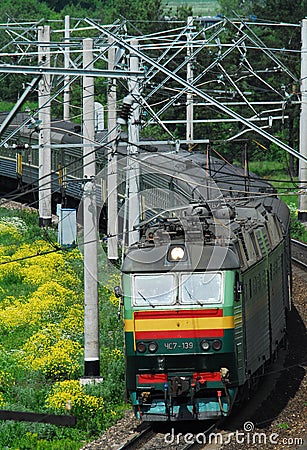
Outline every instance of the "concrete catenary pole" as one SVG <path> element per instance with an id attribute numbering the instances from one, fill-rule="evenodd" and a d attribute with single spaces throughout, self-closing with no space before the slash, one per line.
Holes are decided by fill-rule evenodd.
<path id="1" fill-rule="evenodd" d="M 307 19 L 302 19 L 301 36 L 302 41 L 301 54 L 301 103 L 300 126 L 300 154 L 305 157 L 307 157 Z M 299 161 L 299 184 L 298 207 L 298 219 L 303 222 L 307 222 L 307 162 L 301 159 Z"/>
<path id="2" fill-rule="evenodd" d="M 69 58 L 70 60 L 70 49 L 69 45 L 70 39 L 70 16 L 66 15 L 64 21 L 65 26 L 64 39 L 64 68 L 69 70 L 70 63 Z M 70 120 L 70 85 L 69 83 L 70 79 L 69 75 L 65 75 L 64 80 L 64 93 L 63 98 L 64 102 L 63 107 L 63 119 L 66 121 Z"/>
<path id="3" fill-rule="evenodd" d="M 84 233 L 84 373 L 86 377 L 94 377 L 99 376 L 100 372 L 99 337 L 98 289 L 98 255 L 97 228 L 97 213 L 96 194 L 95 177 L 96 173 L 95 164 L 95 153 L 93 143 L 95 137 L 94 132 L 94 78 L 90 75 L 85 75 L 83 78 L 83 154 L 83 175 L 85 180 L 84 191 L 83 213 Z M 93 69 L 93 40 L 89 38 L 83 40 L 83 68 L 89 70 Z"/>
<path id="4" fill-rule="evenodd" d="M 134 226 L 138 224 L 140 213 L 139 190 L 139 164 L 137 160 L 139 137 L 140 111 L 139 101 L 140 95 L 138 78 L 131 76 L 128 81 L 129 91 L 133 99 L 132 110 L 132 114 L 128 121 L 128 140 L 130 144 L 128 146 L 128 181 L 129 185 L 128 192 L 128 245 L 131 245 L 139 240 L 139 230 L 133 230 Z M 133 52 L 133 48 L 138 48 L 138 41 L 134 38 L 131 42 L 132 50 L 130 54 L 130 64 L 129 62 L 130 71 L 139 71 L 139 56 Z"/>
<path id="5" fill-rule="evenodd" d="M 108 84 L 108 136 L 109 148 L 108 165 L 107 188 L 107 205 L 108 215 L 107 232 L 109 237 L 107 242 L 108 258 L 110 260 L 114 260 L 118 259 L 118 241 L 117 237 L 118 231 L 118 224 L 117 189 L 117 156 L 116 149 L 117 127 L 116 118 L 117 120 L 116 105 L 116 80 L 111 78 Z M 110 47 L 108 51 L 108 70 L 113 71 L 114 69 L 115 55 L 116 47 L 111 43 L 114 43 L 113 38 L 109 38 Z"/>
<path id="6" fill-rule="evenodd" d="M 51 210 L 51 138 L 51 115 L 50 92 L 50 75 L 45 74 L 39 83 L 38 94 L 38 103 L 39 113 L 38 117 L 40 122 L 39 130 L 39 216 L 39 226 L 47 226 L 51 224 L 52 211 Z M 50 67 L 50 26 L 38 27 L 38 38 L 39 44 L 38 53 L 39 65 L 46 68 Z"/>
<path id="7" fill-rule="evenodd" d="M 187 102 L 186 107 L 186 118 L 187 122 L 186 127 L 186 139 L 192 141 L 194 137 L 193 118 L 193 93 L 191 90 L 187 90 L 187 94 L 186 99 Z M 187 19 L 187 57 L 189 58 L 193 53 L 192 33 L 193 31 L 193 17 L 189 16 Z M 193 85 L 193 61 L 189 60 L 187 64 L 187 82 Z M 190 150 L 192 146 L 190 143 L 189 148 Z"/>

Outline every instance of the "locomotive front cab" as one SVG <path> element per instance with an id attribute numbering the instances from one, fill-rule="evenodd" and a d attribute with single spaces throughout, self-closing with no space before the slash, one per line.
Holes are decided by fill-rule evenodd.
<path id="1" fill-rule="evenodd" d="M 180 262 L 170 266 L 170 247 L 154 247 L 150 256 L 149 250 L 136 249 L 127 255 L 123 268 L 123 284 L 126 351 L 126 385 L 137 416 L 145 420 L 189 420 L 214 418 L 229 413 L 235 395 L 238 378 L 236 357 L 234 345 L 234 288 L 236 276 L 234 270 L 238 264 L 235 255 L 229 248 L 203 248 L 197 264 L 193 266 L 191 255 L 201 252 L 192 245 L 186 249 L 182 246 L 171 246 L 183 250 Z"/>

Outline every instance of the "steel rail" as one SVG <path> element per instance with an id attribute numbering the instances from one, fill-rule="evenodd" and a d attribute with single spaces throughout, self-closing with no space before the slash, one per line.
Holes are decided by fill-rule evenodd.
<path id="1" fill-rule="evenodd" d="M 293 262 L 301 267 L 306 271 L 307 271 L 307 244 L 303 242 L 299 241 L 295 239 L 291 239 L 291 254 L 292 252 L 291 258 Z"/>
<path id="2" fill-rule="evenodd" d="M 155 434 L 150 425 L 148 425 L 148 426 L 139 432 L 129 440 L 119 447 L 118 447 L 114 450 L 122 450 L 131 449 L 135 446 L 137 449 L 141 442 L 146 441 L 153 435 Z"/>

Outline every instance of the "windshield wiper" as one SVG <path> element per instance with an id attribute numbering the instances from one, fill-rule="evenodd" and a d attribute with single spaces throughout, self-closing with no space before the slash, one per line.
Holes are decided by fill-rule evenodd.
<path id="1" fill-rule="evenodd" d="M 188 294 L 190 298 L 192 301 L 196 301 L 197 303 L 198 304 L 202 306 L 203 306 L 203 302 L 202 304 L 198 299 L 193 296 L 192 295 L 189 291 L 185 285 L 184 288 Z"/>
<path id="2" fill-rule="evenodd" d="M 152 304 L 139 290 L 138 293 L 142 298 L 144 300 L 147 302 L 148 302 L 149 305 L 154 308 L 156 306 Z"/>

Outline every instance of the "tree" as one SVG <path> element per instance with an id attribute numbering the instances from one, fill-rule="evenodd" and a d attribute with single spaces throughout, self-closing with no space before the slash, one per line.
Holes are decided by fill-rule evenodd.
<path id="1" fill-rule="evenodd" d="M 1 22 L 5 22 L 15 20 L 29 20 L 34 21 L 40 19 L 44 17 L 50 19 L 55 17 L 54 11 L 44 2 L 40 2 L 39 0 L 26 0 L 28 1 L 20 0 L 2 0 L 1 4 L 0 13 L 0 18 Z"/>
<path id="2" fill-rule="evenodd" d="M 262 19 L 270 20 L 276 22 L 282 22 L 297 23 L 305 17 L 307 9 L 307 0 L 292 1 L 286 0 L 218 0 L 222 14 L 231 17 L 234 12 L 242 17 L 252 15 Z"/>
<path id="3" fill-rule="evenodd" d="M 155 31 L 160 28 L 159 24 L 163 19 L 163 11 L 162 0 L 106 0 L 103 3 L 103 11 L 105 14 L 103 18 L 104 23 L 111 23 L 118 19 L 126 18 L 128 21 L 133 22 L 133 27 L 135 31 L 139 31 L 139 33 L 150 33 Z"/>
<path id="4" fill-rule="evenodd" d="M 225 16 L 232 17 L 233 15 L 233 11 L 240 11 L 240 14 L 245 14 L 244 0 L 218 0 L 218 1 L 222 15 L 223 13 Z"/>
<path id="5" fill-rule="evenodd" d="M 260 2 L 255 2 L 251 1 L 251 3 L 255 3 L 254 8 L 254 13 L 260 17 L 266 18 L 278 22 L 283 22 L 298 23 L 305 17 L 307 9 L 307 1 L 305 0 L 296 1 L 280 0 L 268 0 Z"/>

